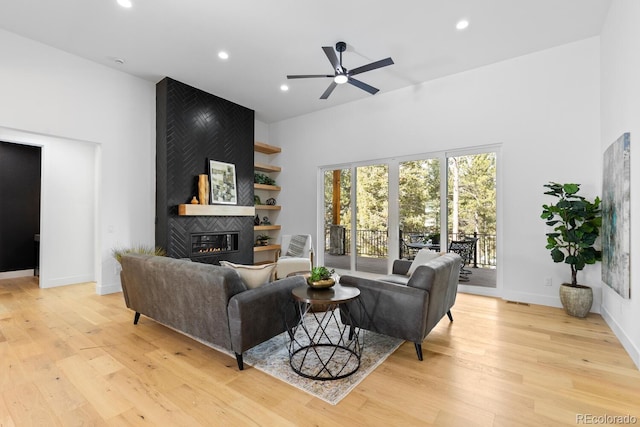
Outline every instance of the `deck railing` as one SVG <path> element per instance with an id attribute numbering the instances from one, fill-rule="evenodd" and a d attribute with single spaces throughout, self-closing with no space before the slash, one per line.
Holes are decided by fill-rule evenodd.
<path id="1" fill-rule="evenodd" d="M 496 266 L 496 234 L 474 233 L 470 235 L 457 234 L 449 233 L 449 241 L 454 240 L 463 240 L 466 238 L 477 238 L 476 249 L 474 253 L 474 258 L 470 264 L 475 267 L 481 267 L 490 268 Z M 357 256 L 366 256 L 382 258 L 387 258 L 388 254 L 388 234 L 387 230 L 357 230 L 356 235 L 358 252 Z M 413 236 L 414 240 L 418 236 L 428 236 L 430 233 L 418 232 L 406 232 L 402 233 L 403 238 L 400 243 L 400 258 L 408 258 L 410 254 L 403 242 L 409 241 L 409 236 Z M 346 255 L 350 254 L 351 242 L 351 234 L 349 228 L 343 228 L 343 232 L 341 237 L 342 241 L 340 245 L 342 254 Z M 331 247 L 329 226 L 325 226 L 325 252 L 331 252 Z"/>

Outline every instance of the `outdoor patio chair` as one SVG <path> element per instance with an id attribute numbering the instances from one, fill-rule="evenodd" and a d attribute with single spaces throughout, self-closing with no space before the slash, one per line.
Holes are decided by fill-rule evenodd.
<path id="1" fill-rule="evenodd" d="M 462 260 L 460 268 L 460 281 L 469 281 L 469 275 L 472 274 L 472 271 L 464 267 L 472 262 L 474 257 L 476 245 L 478 238 L 472 238 L 468 239 L 450 242 L 448 252 L 453 252 L 459 254 Z"/>

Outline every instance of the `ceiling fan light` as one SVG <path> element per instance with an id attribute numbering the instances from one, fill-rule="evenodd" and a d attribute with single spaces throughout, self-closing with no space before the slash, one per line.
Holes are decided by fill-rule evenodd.
<path id="1" fill-rule="evenodd" d="M 469 21 L 465 19 L 462 19 L 456 23 L 456 29 L 458 30 L 462 30 L 466 29 L 469 25 Z"/>
<path id="2" fill-rule="evenodd" d="M 338 84 L 343 84 L 347 82 L 348 81 L 348 77 L 344 74 L 339 74 L 334 77 L 334 82 Z"/>

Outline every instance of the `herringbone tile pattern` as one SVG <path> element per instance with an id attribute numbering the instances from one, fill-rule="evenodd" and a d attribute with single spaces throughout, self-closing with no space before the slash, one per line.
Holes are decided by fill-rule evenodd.
<path id="1" fill-rule="evenodd" d="M 159 104 L 157 108 L 158 144 L 167 144 L 157 148 L 157 188 L 157 196 L 164 198 L 158 201 L 158 210 L 166 209 L 166 218 L 163 211 L 158 213 L 157 234 L 158 244 L 165 245 L 170 257 L 187 257 L 189 253 L 190 234 L 214 231 L 240 231 L 239 252 L 198 259 L 204 262 L 215 262 L 220 259 L 227 259 L 233 262 L 253 263 L 253 217 L 181 217 L 177 215 L 177 205 L 189 202 L 197 192 L 197 176 L 208 172 L 208 159 L 234 164 L 236 169 L 236 181 L 238 205 L 252 206 L 254 193 L 253 182 L 254 111 L 171 79 L 164 79 L 157 87 Z"/>

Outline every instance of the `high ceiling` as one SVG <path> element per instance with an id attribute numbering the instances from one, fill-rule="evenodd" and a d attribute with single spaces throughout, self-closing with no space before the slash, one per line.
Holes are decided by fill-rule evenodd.
<path id="1" fill-rule="evenodd" d="M 287 74 L 332 74 L 333 70 L 321 48 L 344 40 L 348 46 L 343 56 L 344 66 L 350 69 L 391 56 L 396 64 L 358 75 L 358 79 L 380 89 L 377 95 L 480 66 L 598 35 L 612 0 L 399 0 L 394 2 L 363 0 L 313 2 L 296 0 L 242 0 L 228 1 L 204 0 L 131 0 L 134 6 L 126 10 L 113 0 L 21 0 L 0 2 L 0 28 L 154 82 L 167 76 L 255 110 L 257 119 L 269 123 L 373 96 L 349 84 L 337 87 L 327 101 L 319 99 L 332 79 L 286 80 Z M 463 17 L 471 22 L 467 30 L 459 31 L 454 26 Z M 219 60 L 219 50 L 228 51 L 229 59 Z M 286 83 L 290 88 L 286 93 L 279 89 Z"/>

